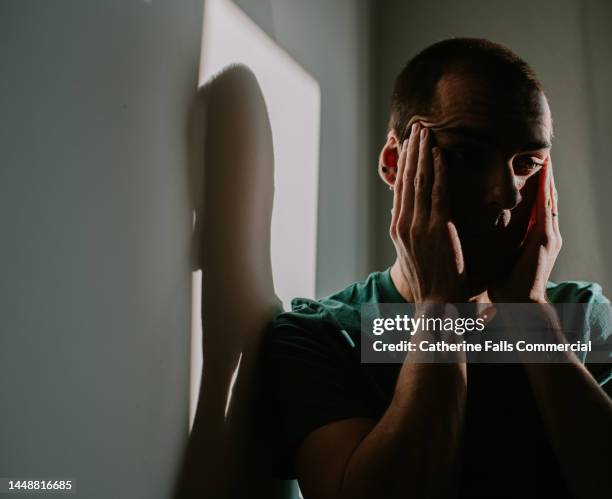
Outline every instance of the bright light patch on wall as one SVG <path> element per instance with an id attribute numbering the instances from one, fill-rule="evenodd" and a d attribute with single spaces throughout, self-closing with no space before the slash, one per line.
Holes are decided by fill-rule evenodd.
<path id="1" fill-rule="evenodd" d="M 290 299 L 296 296 L 315 297 L 318 170 L 320 106 L 320 91 L 318 83 L 249 18 L 245 13 L 228 0 L 206 0 L 205 5 L 199 79 L 200 86 L 231 64 L 244 64 L 253 71 L 261 88 L 269 114 L 274 146 L 274 203 L 271 226 L 271 261 L 275 291 L 287 310 L 290 306 Z M 190 428 L 193 422 L 197 402 L 202 364 L 200 308 L 201 280 L 199 271 L 193 278 L 193 299 Z"/>

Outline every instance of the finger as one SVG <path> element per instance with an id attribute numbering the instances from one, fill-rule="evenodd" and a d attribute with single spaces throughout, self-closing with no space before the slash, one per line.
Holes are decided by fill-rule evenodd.
<path id="1" fill-rule="evenodd" d="M 460 274 L 464 274 L 465 270 L 465 264 L 459 235 L 455 224 L 450 221 L 445 221 L 449 235 L 452 248 L 456 259 L 457 269 Z"/>
<path id="2" fill-rule="evenodd" d="M 401 206 L 403 182 L 403 170 L 404 170 L 408 146 L 408 140 L 406 139 L 401 146 L 400 150 L 400 154 L 398 159 L 397 168 L 393 190 L 394 191 L 391 221 L 392 234 L 396 234 L 395 230 L 396 228 Z"/>
<path id="3" fill-rule="evenodd" d="M 549 154 L 547 163 L 550 171 L 550 184 L 552 204 L 553 227 L 556 235 L 560 235 L 559 222 L 558 196 L 558 195 L 554 179 L 554 171 L 551 158 Z"/>
<path id="4" fill-rule="evenodd" d="M 419 132 L 421 127 L 419 123 L 415 123 L 412 128 L 409 140 L 405 162 L 405 166 L 402 175 L 402 179 L 403 185 L 402 189 L 401 204 L 397 227 L 399 232 L 406 233 L 412 223 L 414 206 L 414 178 L 417 164 L 419 149 Z"/>
<path id="5" fill-rule="evenodd" d="M 413 223 L 425 223 L 429 218 L 431 210 L 432 187 L 433 181 L 433 166 L 431 146 L 430 132 L 427 128 L 423 128 L 420 134 L 419 158 L 418 158 L 415 187 L 415 198 Z"/>
<path id="6" fill-rule="evenodd" d="M 434 166 L 434 181 L 432 191 L 432 208 L 431 215 L 432 219 L 441 220 L 448 220 L 450 217 L 450 204 L 448 182 L 448 175 L 447 166 L 442 157 L 439 147 L 434 147 L 432 150 Z"/>
<path id="7" fill-rule="evenodd" d="M 552 218 L 550 187 L 550 169 L 547 161 L 544 166 L 539 178 L 536 214 L 536 226 L 541 235 L 547 232 L 547 228 L 552 229 Z"/>

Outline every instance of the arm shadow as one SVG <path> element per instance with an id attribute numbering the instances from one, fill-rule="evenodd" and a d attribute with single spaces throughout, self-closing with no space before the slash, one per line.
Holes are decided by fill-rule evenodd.
<path id="1" fill-rule="evenodd" d="M 174 497 L 178 499 L 209 497 L 222 498 L 245 497 L 288 498 L 293 483 L 272 479 L 266 468 L 265 447 L 257 428 L 256 406 L 258 389 L 258 360 L 264 331 L 272 317 L 281 310 L 281 304 L 274 291 L 270 252 L 270 236 L 274 189 L 274 159 L 271 127 L 265 102 L 256 77 L 246 66 L 236 65 L 227 68 L 200 89 L 191 107 L 188 131 L 189 165 L 192 189 L 192 201 L 196 216 L 192 254 L 193 270 L 202 269 L 202 293 L 203 367 L 196 415 L 179 474 Z"/>

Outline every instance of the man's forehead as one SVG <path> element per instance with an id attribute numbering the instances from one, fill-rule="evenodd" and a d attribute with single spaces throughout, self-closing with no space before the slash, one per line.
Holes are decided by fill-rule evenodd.
<path id="1" fill-rule="evenodd" d="M 510 93 L 500 86 L 469 75 L 450 74 L 443 77 L 438 84 L 436 97 L 431 116 L 425 120 L 436 130 L 444 135 L 461 135 L 471 131 L 473 136 L 491 137 L 500 142 L 522 142 L 542 146 L 533 149 L 549 147 L 552 136 L 552 123 L 548 103 L 543 93 L 538 91 Z"/>

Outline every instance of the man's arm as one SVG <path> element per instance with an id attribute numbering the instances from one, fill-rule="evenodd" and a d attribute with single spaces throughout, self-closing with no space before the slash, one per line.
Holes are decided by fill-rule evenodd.
<path id="1" fill-rule="evenodd" d="M 573 354 L 567 353 L 573 357 L 567 363 L 553 364 L 525 364 L 525 368 L 550 438 L 567 481 L 577 498 L 606 498 L 610 496 L 609 485 L 609 473 L 612 468 L 612 401 L 580 361 Z"/>
<path id="2" fill-rule="evenodd" d="M 569 352 L 565 363 L 546 364 L 536 363 L 524 363 L 525 368 L 550 438 L 569 486 L 577 497 L 589 498 L 609 497 L 609 484 L 605 478 L 612 467 L 610 448 L 612 441 L 612 402 L 596 381 L 573 353 Z M 518 301 L 540 303 L 543 312 L 548 308 L 546 298 L 546 284 L 562 245 L 558 213 L 558 197 L 553 175 L 552 160 L 549 155 L 539 182 L 538 193 L 534 211 L 535 222 L 526 240 L 523 252 L 507 282 L 501 282 L 489 288 L 489 296 L 499 303 Z M 557 328 L 556 320 L 544 312 L 544 318 Z"/>
<path id="3" fill-rule="evenodd" d="M 455 459 L 460 443 L 466 396 L 466 364 L 423 364 L 405 363 L 401 369 L 393 399 L 385 414 L 378 422 L 363 418 L 348 419 L 323 426 L 309 434 L 299 448 L 297 460 L 299 483 L 306 499 L 357 498 L 446 497 L 452 487 Z"/>

